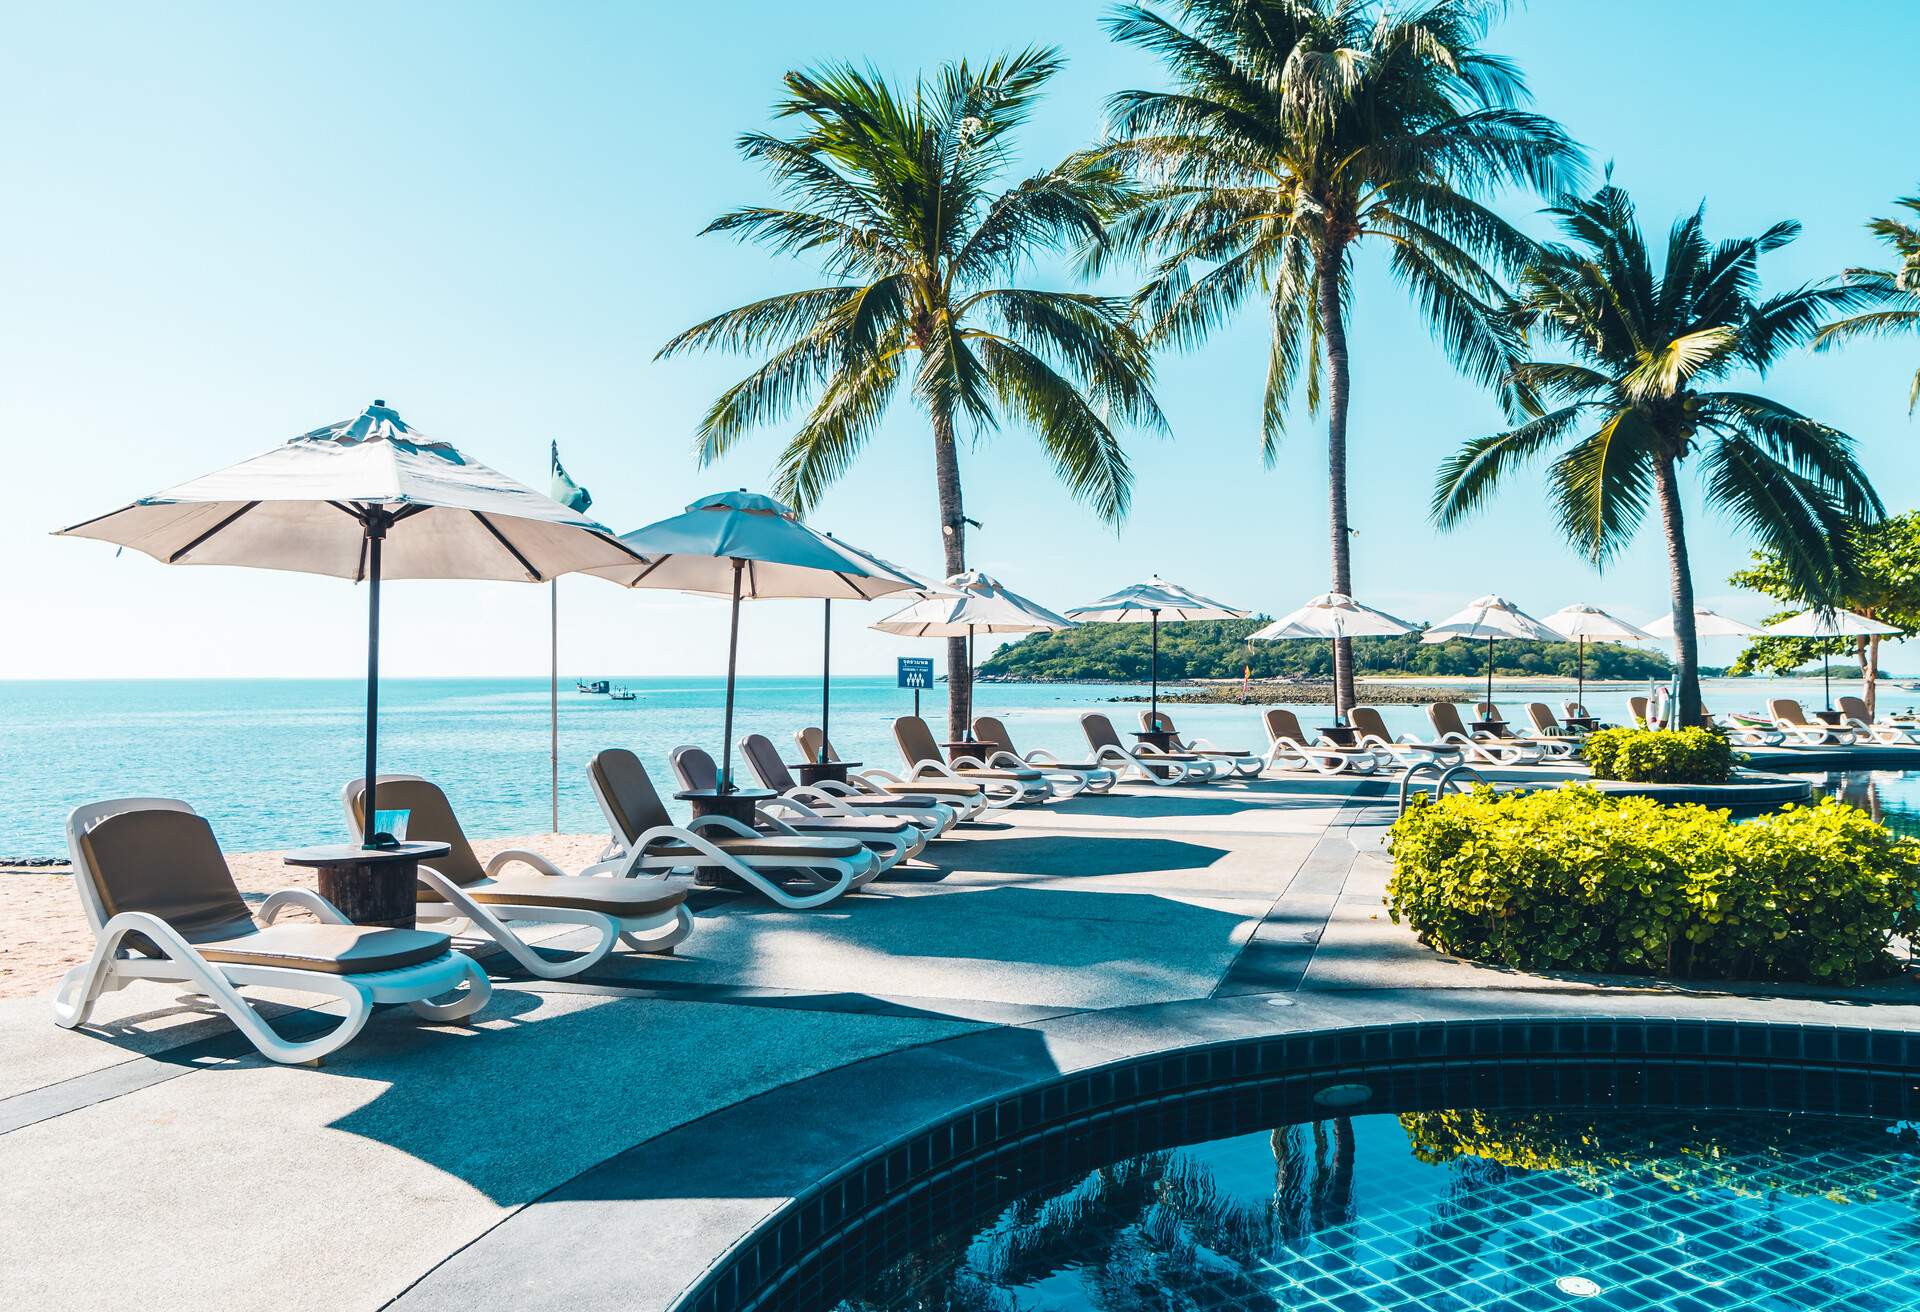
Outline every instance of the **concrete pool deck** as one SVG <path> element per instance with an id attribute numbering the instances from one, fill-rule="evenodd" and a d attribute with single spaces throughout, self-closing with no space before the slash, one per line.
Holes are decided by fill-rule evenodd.
<path id="1" fill-rule="evenodd" d="M 1002 815 L 928 851 L 936 864 L 819 911 L 791 913 L 742 897 L 703 895 L 696 930 L 673 959 L 616 956 L 581 978 L 553 983 L 497 973 L 494 1000 L 473 1025 L 429 1029 L 392 1010 L 319 1070 L 273 1066 L 169 989 L 145 984 L 108 997 L 88 1031 L 57 1031 L 40 998 L 0 1002 L 0 1283 L 18 1307 L 278 1308 L 667 1307 L 754 1227 L 826 1173 L 960 1105 L 1122 1058 L 1222 1038 L 1411 1019 L 1618 1015 L 1752 1019 L 1920 1032 L 1920 984 L 1911 977 L 1847 991 L 1724 988 L 1544 977 L 1474 965 L 1429 952 L 1387 919 L 1379 897 L 1389 870 L 1378 844 L 1394 798 L 1379 782 L 1291 777 L 1197 788 L 1140 788 Z M 325 1018 L 290 1007 L 281 1024 L 316 1028 Z"/>

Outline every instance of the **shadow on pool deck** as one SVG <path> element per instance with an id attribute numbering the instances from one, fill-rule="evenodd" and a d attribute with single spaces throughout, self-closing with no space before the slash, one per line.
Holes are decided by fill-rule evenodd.
<path id="1" fill-rule="evenodd" d="M 1182 840 L 1150 837 L 1110 837 L 1058 834 L 1042 834 L 975 841 L 946 860 L 946 853 L 937 854 L 952 870 L 961 872 L 1016 875 L 1050 879 L 1189 870 L 1212 865 L 1229 854 L 1229 849 Z"/>

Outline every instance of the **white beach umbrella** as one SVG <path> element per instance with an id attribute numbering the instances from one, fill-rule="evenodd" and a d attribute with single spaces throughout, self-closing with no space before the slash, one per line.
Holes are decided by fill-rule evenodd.
<path id="1" fill-rule="evenodd" d="M 1586 640 L 1613 641 L 1653 641 L 1654 635 L 1597 607 L 1576 602 L 1548 616 L 1542 623 L 1578 643 L 1577 672 L 1579 704 L 1584 707 L 1584 648 Z"/>
<path id="2" fill-rule="evenodd" d="M 974 662 L 974 640 L 976 633 L 1024 633 L 1061 630 L 1074 627 L 1073 622 L 1010 590 L 993 577 L 974 569 L 950 576 L 939 593 L 928 596 L 868 627 L 877 631 L 905 637 L 966 637 L 970 670 Z"/>
<path id="3" fill-rule="evenodd" d="M 1696 637 L 1747 637 L 1756 635 L 1761 631 L 1753 626 L 1703 607 L 1696 607 L 1694 611 Z M 1646 624 L 1643 631 L 1657 638 L 1673 639 L 1676 635 L 1673 615 L 1670 613 Z"/>
<path id="4" fill-rule="evenodd" d="M 1825 611 L 1815 608 L 1794 615 L 1766 627 L 1764 631 L 1767 635 L 1824 639 L 1885 636 L 1901 633 L 1899 629 L 1854 612 L 1837 609 Z M 1828 710 L 1832 709 L 1828 653 L 1822 651 L 1823 685 Z"/>
<path id="5" fill-rule="evenodd" d="M 812 598 L 865 600 L 917 589 L 921 582 L 806 526 L 789 506 L 769 496 L 734 490 L 692 502 L 683 513 L 623 535 L 620 540 L 642 563 L 588 571 L 627 587 L 667 589 L 731 597 L 731 610 L 722 750 L 721 792 L 732 791 L 730 767 L 740 601 L 757 598 Z"/>
<path id="6" fill-rule="evenodd" d="M 1280 617 L 1248 636 L 1250 640 L 1329 639 L 1358 636 L 1394 636 L 1415 632 L 1415 626 L 1381 611 L 1360 604 L 1346 594 L 1329 593 L 1316 596 L 1294 611 Z M 1344 723 L 1343 710 L 1339 703 L 1339 688 L 1335 682 L 1335 723 Z"/>
<path id="7" fill-rule="evenodd" d="M 1522 611 L 1497 594 L 1489 594 L 1475 600 L 1462 610 L 1426 630 L 1422 637 L 1423 644 L 1434 644 L 1454 639 L 1485 640 L 1488 644 L 1487 669 L 1487 701 L 1492 702 L 1493 642 L 1502 640 L 1565 641 L 1561 633 Z"/>
<path id="8" fill-rule="evenodd" d="M 544 582 L 564 573 L 643 560 L 599 524 L 459 452 L 453 445 L 414 431 L 381 399 L 357 417 L 300 435 L 259 456 L 65 529 L 59 534 L 117 543 L 174 565 L 236 565 L 365 580 L 369 586 L 365 842 L 373 842 L 376 792 L 380 589 L 382 578 Z"/>
<path id="9" fill-rule="evenodd" d="M 1083 606 L 1067 610 L 1065 617 L 1075 622 L 1150 622 L 1152 629 L 1152 668 L 1151 723 L 1157 724 L 1158 626 L 1161 621 L 1178 622 L 1246 618 L 1249 612 L 1231 607 L 1169 582 L 1156 575 Z"/>

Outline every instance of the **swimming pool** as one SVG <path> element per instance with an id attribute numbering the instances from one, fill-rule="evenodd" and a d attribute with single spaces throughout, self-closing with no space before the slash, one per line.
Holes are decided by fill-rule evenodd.
<path id="1" fill-rule="evenodd" d="M 1814 796 L 1835 796 L 1867 812 L 1876 820 L 1905 835 L 1920 836 L 1920 771 L 1861 771 L 1829 774 L 1813 778 Z"/>
<path id="2" fill-rule="evenodd" d="M 1722 1308 L 1920 1310 L 1920 1126 L 1862 1117 L 1500 1109 L 1428 1111 L 1315 1120 L 1127 1158 L 1059 1182 L 1038 1181 L 984 1224 L 949 1230 L 842 1301 L 842 1312 L 907 1309 L 1051 1309 L 1176 1308 L 1207 1312 L 1277 1309 L 1662 1309 L 1685 1312 Z"/>

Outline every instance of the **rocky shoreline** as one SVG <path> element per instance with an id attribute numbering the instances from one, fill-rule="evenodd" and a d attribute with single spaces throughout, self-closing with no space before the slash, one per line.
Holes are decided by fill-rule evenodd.
<path id="1" fill-rule="evenodd" d="M 1333 704 L 1333 686 L 1331 682 L 1260 681 L 1244 687 L 1238 682 L 1215 684 L 1163 686 L 1158 699 L 1161 703 L 1182 704 Z M 1445 691 L 1433 686 L 1361 681 L 1356 688 L 1360 704 L 1422 705 L 1445 697 Z M 1112 702 L 1142 703 L 1151 700 L 1147 694 L 1129 694 L 1108 698 Z"/>

